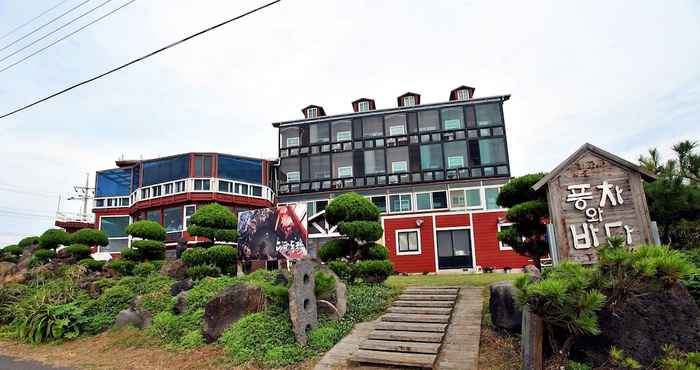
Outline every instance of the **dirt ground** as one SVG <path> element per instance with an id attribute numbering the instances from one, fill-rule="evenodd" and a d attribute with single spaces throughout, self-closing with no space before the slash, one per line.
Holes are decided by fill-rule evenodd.
<path id="1" fill-rule="evenodd" d="M 480 342 L 479 361 L 479 370 L 510 370 L 521 368 L 520 349 L 520 342 L 518 337 L 511 335 L 498 332 L 488 327 L 482 326 Z"/>

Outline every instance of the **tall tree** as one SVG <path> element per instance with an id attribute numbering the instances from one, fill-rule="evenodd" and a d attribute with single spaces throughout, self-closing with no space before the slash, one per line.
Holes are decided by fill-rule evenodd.
<path id="1" fill-rule="evenodd" d="M 380 212 L 375 205 L 366 198 L 356 193 L 350 192 L 337 197 L 326 207 L 325 214 L 328 223 L 337 227 L 339 233 L 347 238 L 346 249 L 345 254 L 353 261 L 361 259 L 365 259 L 370 252 L 369 249 L 375 242 L 381 238 L 383 234 L 383 230 L 379 221 Z"/>

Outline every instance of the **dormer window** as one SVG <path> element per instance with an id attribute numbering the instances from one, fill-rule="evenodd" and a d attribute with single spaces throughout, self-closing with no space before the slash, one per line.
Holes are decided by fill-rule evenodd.
<path id="1" fill-rule="evenodd" d="M 415 106 L 416 104 L 415 100 L 415 96 L 411 95 L 410 95 L 403 97 L 403 106 Z"/>
<path id="2" fill-rule="evenodd" d="M 468 100 L 469 98 L 469 93 L 467 89 L 461 89 L 457 91 L 457 99 L 460 100 Z"/>
<path id="3" fill-rule="evenodd" d="M 318 117 L 318 108 L 314 107 L 311 107 L 307 109 L 307 118 L 314 118 Z"/>
<path id="4" fill-rule="evenodd" d="M 361 112 L 366 112 L 370 110 L 370 105 L 369 101 L 362 101 L 358 102 L 358 111 Z"/>

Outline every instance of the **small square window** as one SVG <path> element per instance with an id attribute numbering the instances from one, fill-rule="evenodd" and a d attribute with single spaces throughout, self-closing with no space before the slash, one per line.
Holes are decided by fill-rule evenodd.
<path id="1" fill-rule="evenodd" d="M 286 147 L 290 147 L 299 146 L 299 137 L 288 137 L 286 140 Z"/>
<path id="2" fill-rule="evenodd" d="M 429 193 L 419 193 L 417 194 L 416 195 L 416 209 L 419 210 L 429 210 L 432 208 L 431 201 L 431 194 Z"/>
<path id="3" fill-rule="evenodd" d="M 360 101 L 358 104 L 358 111 L 361 112 L 366 112 L 370 110 L 370 106 L 368 101 Z"/>
<path id="4" fill-rule="evenodd" d="M 452 208 L 462 208 L 466 206 L 466 203 L 464 190 L 453 190 L 449 192 L 450 196 L 450 203 Z"/>
<path id="5" fill-rule="evenodd" d="M 397 162 L 393 162 L 391 163 L 392 173 L 405 172 L 408 170 L 407 167 L 407 162 L 405 161 L 399 161 Z"/>
<path id="6" fill-rule="evenodd" d="M 416 105 L 415 100 L 415 96 L 411 95 L 407 96 L 406 95 L 403 99 L 403 105 L 406 106 L 412 106 Z"/>
<path id="7" fill-rule="evenodd" d="M 370 198 L 373 204 L 379 209 L 380 213 L 385 213 L 386 211 L 386 196 L 374 196 Z"/>
<path id="8" fill-rule="evenodd" d="M 458 100 L 468 100 L 469 98 L 469 94 L 467 89 L 461 89 L 457 91 L 457 96 Z"/>
<path id="9" fill-rule="evenodd" d="M 405 135 L 406 133 L 405 126 L 403 125 L 396 125 L 398 126 L 393 126 L 389 127 L 389 130 L 390 136 L 394 136 Z"/>
<path id="10" fill-rule="evenodd" d="M 353 170 L 352 166 L 342 166 L 337 168 L 337 178 L 353 177 Z"/>
<path id="11" fill-rule="evenodd" d="M 410 231 L 397 231 L 397 254 L 420 254 L 420 246 L 418 234 L 418 230 L 414 230 Z"/>
<path id="12" fill-rule="evenodd" d="M 318 115 L 318 110 L 316 107 L 312 107 L 307 109 L 307 118 L 316 118 Z"/>

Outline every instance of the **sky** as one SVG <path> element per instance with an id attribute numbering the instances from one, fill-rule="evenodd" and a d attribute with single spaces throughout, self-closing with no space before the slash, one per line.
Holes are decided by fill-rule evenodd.
<path id="1" fill-rule="evenodd" d="M 300 109 L 309 104 L 322 105 L 328 115 L 351 112 L 351 101 L 363 96 L 375 99 L 378 109 L 396 106 L 396 97 L 407 91 L 421 93 L 423 103 L 447 101 L 451 89 L 463 84 L 476 87 L 476 97 L 511 94 L 504 107 L 512 174 L 519 175 L 553 168 L 586 141 L 633 161 L 650 147 L 658 147 L 668 158 L 670 146 L 680 140 L 700 140 L 700 1 L 673 1 L 377 1 L 283 0 L 272 7 L 211 32 L 130 67 L 0 121 L 0 246 L 17 242 L 23 236 L 38 234 L 52 226 L 60 195 L 62 212 L 78 212 L 81 202 L 65 200 L 89 175 L 92 186 L 95 170 L 113 168 L 117 158 L 149 158 L 191 151 L 210 151 L 268 158 L 276 156 L 277 135 L 270 122 L 303 118 Z M 121 10 L 18 65 L 0 73 L 0 115 L 152 51 L 178 39 L 262 5 L 261 1 L 243 0 L 233 1 L 137 0 Z M 0 1 L 0 36 L 57 4 L 60 0 Z M 1 68 L 128 1 L 110 0 L 106 5 L 55 34 L 0 63 Z M 104 1 L 90 0 L 75 11 L 0 52 L 2 58 Z M 85 0 L 68 0 L 53 11 L 0 40 L 1 48 Z"/>

